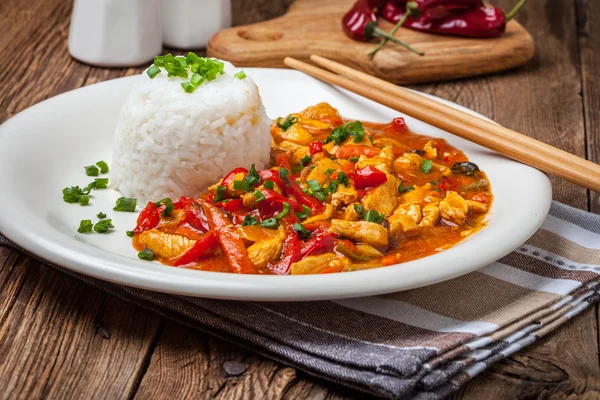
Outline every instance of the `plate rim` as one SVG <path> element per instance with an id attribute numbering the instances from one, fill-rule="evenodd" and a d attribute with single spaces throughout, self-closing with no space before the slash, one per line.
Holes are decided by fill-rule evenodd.
<path id="1" fill-rule="evenodd" d="M 315 285 L 315 275 L 295 276 L 242 275 L 182 269 L 153 264 L 159 268 L 151 267 L 147 262 L 133 259 L 79 242 L 67 243 L 68 236 L 51 239 L 30 225 L 33 221 L 22 224 L 13 224 L 8 210 L 15 209 L 7 200 L 6 194 L 0 193 L 0 228 L 0 232 L 15 243 L 38 257 L 78 273 L 118 284 L 159 292 L 219 299 L 265 301 L 300 301 L 334 299 L 374 295 L 407 290 L 440 282 L 477 270 L 507 255 L 523 243 L 539 229 L 548 214 L 552 199 L 552 190 L 549 178 L 540 171 L 527 167 L 537 172 L 543 194 L 539 198 L 546 201 L 538 206 L 540 211 L 533 223 L 519 235 L 519 243 L 504 251 L 499 251 L 498 247 L 489 249 L 476 265 L 441 273 L 434 280 L 416 276 L 415 268 L 426 260 L 445 255 L 447 251 L 402 264 L 374 269 L 337 274 L 319 275 L 319 284 Z M 20 120 L 44 105 L 61 97 L 92 90 L 99 85 L 113 84 L 117 81 L 136 79 L 137 74 L 102 82 L 69 91 L 42 101 L 20 112 L 0 125 L 0 136 Z M 489 119 L 465 107 L 430 94 L 414 91 L 435 100 L 474 115 Z M 139 271 L 123 268 L 125 263 L 143 263 L 147 266 L 142 277 Z M 280 71 L 304 75 L 298 71 L 276 68 L 243 68 L 248 71 Z M 398 289 L 396 279 L 403 274 L 411 283 Z M 357 281 L 369 289 L 353 290 L 349 284 Z M 109 258 L 101 258 L 102 253 L 112 254 Z M 330 286 L 339 286 L 335 291 L 328 291 Z M 228 292 L 237 287 L 241 292 Z M 271 290 L 265 294 L 265 287 Z M 3 176 L 0 171 L 0 183 Z"/>

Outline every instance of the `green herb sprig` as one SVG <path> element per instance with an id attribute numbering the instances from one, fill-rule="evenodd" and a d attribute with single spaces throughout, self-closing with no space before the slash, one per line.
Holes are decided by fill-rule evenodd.
<path id="1" fill-rule="evenodd" d="M 177 76 L 183 78 L 189 78 L 189 80 L 181 83 L 183 90 L 188 93 L 192 93 L 204 82 L 215 80 L 218 75 L 224 74 L 224 63 L 216 59 L 205 57 L 200 57 L 190 51 L 186 57 L 180 56 L 176 57 L 170 54 L 155 57 L 154 63 L 146 72 L 151 79 L 162 73 L 161 67 L 167 72 L 168 77 Z M 234 76 L 239 79 L 243 79 L 246 77 L 242 70 Z"/>

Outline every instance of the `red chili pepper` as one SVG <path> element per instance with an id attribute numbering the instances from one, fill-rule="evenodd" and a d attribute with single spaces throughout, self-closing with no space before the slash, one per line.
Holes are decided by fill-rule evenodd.
<path id="1" fill-rule="evenodd" d="M 381 8 L 380 13 L 383 18 L 391 22 L 398 22 L 405 19 L 403 26 L 416 30 L 447 35 L 484 38 L 501 36 L 505 31 L 506 24 L 519 10 L 525 4 L 526 0 L 522 0 L 506 15 L 501 9 L 494 7 L 488 7 L 484 5 L 476 5 L 465 0 L 459 1 L 459 5 L 471 3 L 472 7 L 451 8 L 457 2 L 449 1 L 445 9 L 442 5 L 430 9 L 419 17 L 408 16 L 405 18 L 405 9 L 392 0 L 387 2 L 385 6 Z M 433 5 L 444 1 L 438 0 L 426 0 Z"/>
<path id="2" fill-rule="evenodd" d="M 374 2 L 367 0 L 358 0 L 348 12 L 342 17 L 342 27 L 345 34 L 349 37 L 355 40 L 367 42 L 376 37 L 380 37 L 389 40 L 402 46 L 422 56 L 423 54 L 399 39 L 390 35 L 378 27 L 376 21 L 376 16 L 374 12 Z"/>
<path id="3" fill-rule="evenodd" d="M 276 156 L 276 160 L 275 164 L 280 167 L 286 169 L 291 172 L 292 167 L 291 162 L 287 154 L 285 153 L 281 153 Z"/>
<path id="4" fill-rule="evenodd" d="M 319 141 L 314 141 L 316 142 L 311 142 L 309 146 L 309 153 L 311 157 L 323 151 L 323 143 Z"/>
<path id="5" fill-rule="evenodd" d="M 134 234 L 139 234 L 143 232 L 155 228 L 159 224 L 160 220 L 160 213 L 159 209 L 154 202 L 148 202 L 147 206 L 141 211 L 137 219 L 137 224 L 134 230 Z"/>
<path id="6" fill-rule="evenodd" d="M 220 210 L 210 203 L 203 202 L 202 207 L 206 216 L 211 229 L 215 232 L 217 239 L 228 261 L 230 272 L 237 273 L 257 273 L 256 269 L 249 258 L 244 243 L 237 233 L 232 223 Z"/>
<path id="7" fill-rule="evenodd" d="M 399 133 L 404 133 L 408 130 L 405 120 L 401 117 L 396 117 L 398 118 L 394 118 L 392 122 L 392 126 L 394 130 L 394 132 Z"/>
<path id="8" fill-rule="evenodd" d="M 336 237 L 328 232 L 328 230 L 326 226 L 321 225 L 313 232 L 311 237 L 306 241 L 302 247 L 301 252 L 301 258 L 303 258 L 310 255 L 314 255 L 332 250 L 335 245 L 336 241 Z"/>
<path id="9" fill-rule="evenodd" d="M 247 174 L 249 170 L 239 167 L 241 168 L 236 168 L 227 174 L 223 179 L 220 185 L 222 186 L 226 186 L 227 187 L 234 181 L 236 174 L 241 173 Z"/>
<path id="10" fill-rule="evenodd" d="M 184 209 L 185 217 L 181 223 L 182 226 L 185 222 L 194 228 L 202 232 L 206 232 L 210 229 L 205 215 L 200 205 L 195 200 L 185 197 L 181 197 L 178 202 L 174 203 L 174 209 Z"/>
<path id="11" fill-rule="evenodd" d="M 379 186 L 387 182 L 387 177 L 385 173 L 379 170 L 371 165 L 367 165 L 367 166 L 357 171 L 351 176 L 354 181 L 354 185 L 356 189 L 364 189 Z"/>
<path id="12" fill-rule="evenodd" d="M 297 217 L 293 214 L 287 214 L 282 220 L 282 224 L 284 228 L 286 235 L 283 245 L 283 251 L 280 259 L 276 262 L 269 263 L 267 267 L 276 274 L 283 275 L 289 274 L 292 264 L 300 260 L 301 258 L 301 242 L 296 231 L 293 228 L 293 224 L 298 221 Z"/>
<path id="13" fill-rule="evenodd" d="M 196 242 L 193 246 L 176 261 L 174 265 L 177 266 L 185 265 L 194 262 L 207 253 L 214 250 L 219 244 L 213 231 L 209 231 L 199 239 Z"/>

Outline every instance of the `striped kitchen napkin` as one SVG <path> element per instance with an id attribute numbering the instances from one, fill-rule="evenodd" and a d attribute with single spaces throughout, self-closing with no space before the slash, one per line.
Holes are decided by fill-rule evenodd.
<path id="1" fill-rule="evenodd" d="M 202 299 L 156 293 L 122 286 L 90 278 L 53 265 L 65 273 L 165 317 L 216 336 L 313 375 L 377 396 L 392 399 L 443 399 L 495 362 L 529 345 L 599 300 L 600 292 L 600 216 L 553 202 L 550 214 L 541 229 L 528 241 L 506 257 L 477 271 L 449 281 L 414 290 L 371 297 L 329 301 L 285 303 L 255 303 Z M 0 244 L 19 247 L 0 236 Z"/>

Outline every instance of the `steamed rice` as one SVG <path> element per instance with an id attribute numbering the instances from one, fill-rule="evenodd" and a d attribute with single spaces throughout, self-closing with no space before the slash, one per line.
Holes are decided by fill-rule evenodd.
<path id="1" fill-rule="evenodd" d="M 271 137 L 269 131 L 271 122 L 267 116 L 256 85 L 250 77 L 241 80 L 234 77 L 235 69 L 231 64 L 225 62 L 225 73 L 213 81 L 202 83 L 194 93 L 185 93 L 180 84 L 186 80 L 178 77 L 168 77 L 164 72 L 151 79 L 144 73 L 122 107 L 115 134 L 111 178 L 111 184 L 125 196 L 138 198 L 139 204 L 168 197 L 175 199 L 181 196 L 195 197 L 234 168 L 256 164 L 256 168 L 262 168 L 268 163 Z"/>

